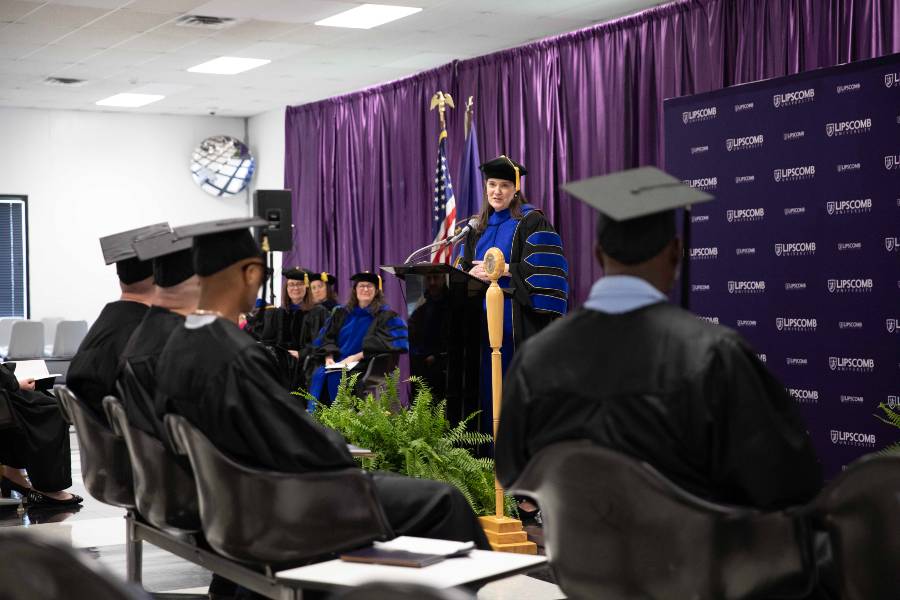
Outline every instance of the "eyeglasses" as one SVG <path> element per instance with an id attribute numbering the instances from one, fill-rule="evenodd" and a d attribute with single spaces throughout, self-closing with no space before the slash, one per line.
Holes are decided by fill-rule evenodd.
<path id="1" fill-rule="evenodd" d="M 286 284 L 288 288 L 302 288 L 307 286 L 304 282 L 296 282 L 290 281 Z"/>

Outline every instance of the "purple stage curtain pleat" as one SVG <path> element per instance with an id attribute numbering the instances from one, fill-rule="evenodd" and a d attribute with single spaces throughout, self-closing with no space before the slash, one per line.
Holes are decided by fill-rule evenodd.
<path id="1" fill-rule="evenodd" d="M 460 108 L 449 113 L 448 128 L 452 175 L 458 178 L 464 143 L 462 107 L 467 96 L 475 96 L 475 124 L 484 161 L 504 152 L 528 166 L 522 189 L 531 203 L 542 209 L 561 233 L 570 267 L 573 306 L 583 301 L 600 271 L 592 256 L 594 213 L 558 190 L 567 181 L 643 165 L 664 165 L 662 100 L 900 51 L 900 5 L 894 0 L 683 0 L 598 26 L 470 60 L 459 61 L 394 83 L 286 110 L 285 187 L 294 190 L 294 251 L 285 254 L 285 264 L 299 264 L 339 274 L 343 299 L 348 275 L 358 270 L 401 261 L 416 248 L 430 242 L 430 213 L 438 130 L 437 116 L 427 110 L 430 98 L 436 90 L 450 91 Z M 386 277 L 390 304 L 402 310 L 398 285 Z"/>

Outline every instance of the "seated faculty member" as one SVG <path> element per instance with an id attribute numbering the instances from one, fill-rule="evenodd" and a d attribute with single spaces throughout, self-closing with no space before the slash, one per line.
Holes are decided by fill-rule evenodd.
<path id="1" fill-rule="evenodd" d="M 385 303 L 380 275 L 368 272 L 361 272 L 352 276 L 353 285 L 348 303 L 334 309 L 318 337 L 313 343 L 317 356 L 325 362 L 314 373 L 310 387 L 310 394 L 330 405 L 336 396 L 341 377 L 341 370 L 325 370 L 336 363 L 358 363 L 354 371 L 365 372 L 369 360 L 376 355 L 387 353 L 404 353 L 408 351 L 408 336 L 406 322 Z"/>
<path id="2" fill-rule="evenodd" d="M 248 227 L 267 224 L 263 219 L 233 219 L 175 229 L 177 237 L 193 237 L 193 262 L 201 287 L 199 307 L 170 337 L 157 364 L 157 406 L 165 406 L 168 412 L 182 415 L 209 438 L 221 451 L 249 465 L 284 472 L 304 472 L 352 468 L 356 466 L 341 435 L 314 422 L 301 398 L 292 395 L 281 385 L 276 368 L 262 347 L 237 327 L 238 314 L 250 310 L 267 273 L 264 259 Z M 377 493 L 392 528 L 399 534 L 467 541 L 474 540 L 480 549 L 489 547 L 469 504 L 458 490 L 443 483 L 377 473 L 372 475 Z"/>
<path id="3" fill-rule="evenodd" d="M 171 333 L 183 324 L 186 316 L 196 310 L 200 295 L 199 279 L 195 274 L 192 261 L 191 238 L 177 239 L 170 230 L 139 238 L 133 243 L 139 259 L 152 261 L 154 282 L 157 288 L 154 302 L 132 335 L 121 355 L 118 381 L 123 403 L 131 425 L 160 439 L 165 439 L 162 422 L 157 415 L 163 411 L 155 409 L 154 402 L 157 381 L 156 368 L 159 357 Z"/>
<path id="4" fill-rule="evenodd" d="M 599 210 L 595 253 L 605 275 L 595 283 L 585 305 L 536 335 L 518 351 L 506 376 L 496 451 L 497 475 L 503 486 L 510 486 L 537 452 L 551 443 L 582 438 L 645 461 L 686 490 L 709 500 L 766 509 L 781 508 L 809 501 L 822 486 L 822 473 L 808 435 L 783 385 L 769 372 L 743 338 L 733 330 L 706 322 L 667 301 L 682 255 L 681 241 L 676 237 L 675 209 L 712 198 L 655 169 L 647 167 L 566 185 L 566 190 Z"/>
<path id="5" fill-rule="evenodd" d="M 116 394 L 115 385 L 121 353 L 132 334 L 143 318 L 155 296 L 152 263 L 138 259 L 132 244 L 135 238 L 158 232 L 169 231 L 168 223 L 161 223 L 100 238 L 100 242 L 106 264 L 115 263 L 121 290 L 120 299 L 106 305 L 86 335 L 70 364 L 66 379 L 67 386 L 96 412 L 102 421 L 107 422 L 101 406 L 104 396 Z"/>

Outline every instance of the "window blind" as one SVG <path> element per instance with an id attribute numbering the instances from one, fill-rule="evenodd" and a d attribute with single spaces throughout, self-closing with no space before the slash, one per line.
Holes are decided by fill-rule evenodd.
<path id="1" fill-rule="evenodd" d="M 27 317 L 27 267 L 25 213 L 26 206 L 24 199 L 4 197 L 0 196 L 0 316 Z"/>

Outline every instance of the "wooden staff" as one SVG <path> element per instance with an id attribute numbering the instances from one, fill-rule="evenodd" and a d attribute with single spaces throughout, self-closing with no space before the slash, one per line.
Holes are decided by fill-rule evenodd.
<path id="1" fill-rule="evenodd" d="M 492 350 L 491 355 L 492 386 L 493 432 L 495 448 L 499 423 L 502 393 L 502 358 L 501 349 L 503 341 L 504 303 L 503 293 L 498 284 L 498 279 L 505 273 L 506 265 L 503 253 L 497 248 L 490 248 L 485 254 L 483 267 L 491 282 L 486 294 L 487 321 L 490 346 Z M 495 513 L 497 517 L 504 517 L 504 492 L 497 479 L 495 470 Z"/>

